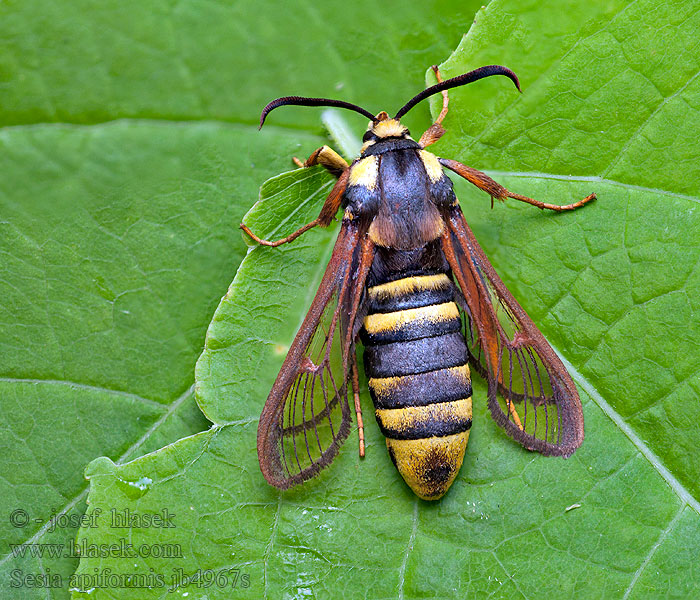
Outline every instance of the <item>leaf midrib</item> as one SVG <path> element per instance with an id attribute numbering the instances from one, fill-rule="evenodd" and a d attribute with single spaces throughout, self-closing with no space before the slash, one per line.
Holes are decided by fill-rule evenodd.
<path id="1" fill-rule="evenodd" d="M 589 182 L 609 185 L 632 191 L 661 195 L 694 202 L 700 203 L 700 197 L 691 195 L 683 194 L 657 188 L 653 188 L 626 183 L 597 176 L 586 176 L 566 175 L 538 172 L 512 171 L 484 170 L 484 172 L 490 176 L 497 177 L 508 177 L 535 178 L 575 182 Z"/>

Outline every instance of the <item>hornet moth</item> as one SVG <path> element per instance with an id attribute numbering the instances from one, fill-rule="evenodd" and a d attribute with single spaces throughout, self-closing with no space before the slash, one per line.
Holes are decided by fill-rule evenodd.
<path id="1" fill-rule="evenodd" d="M 511 192 L 481 172 L 451 159 L 439 158 L 424 149 L 446 133 L 441 124 L 448 109 L 447 90 L 496 75 L 508 77 L 520 91 L 518 77 L 504 66 L 489 65 L 444 81 L 434 66 L 438 82 L 409 100 L 392 118 L 382 110 L 376 116 L 359 106 L 338 100 L 292 96 L 272 100 L 261 113 L 260 128 L 271 111 L 285 105 L 342 107 L 359 113 L 370 120 L 359 156 L 350 164 L 326 145 L 313 152 L 301 167 L 321 164 L 338 179 L 315 220 L 276 242 L 259 239 L 242 223 L 241 228 L 258 243 L 274 247 L 291 241 L 314 226 L 328 226 L 342 208 L 342 222 L 332 255 L 313 302 L 295 338 L 262 411 L 256 440 L 261 471 L 269 484 L 284 489 L 314 477 L 333 460 L 350 431 L 352 418 L 347 389 L 352 386 L 358 425 L 360 456 L 364 456 L 364 432 L 359 396 L 355 344 L 360 339 L 365 348 L 364 363 L 376 416 L 391 458 L 404 480 L 421 499 L 436 500 L 446 493 L 462 465 L 472 421 L 471 367 L 487 381 L 489 413 L 508 435 L 528 449 L 550 456 L 568 457 L 581 445 L 584 436 L 582 408 L 576 387 L 559 358 L 495 272 L 467 224 L 445 169 L 452 171 L 498 200 L 514 199 L 555 211 L 573 210 L 596 198 L 594 193 L 573 204 L 558 206 Z M 443 98 L 442 113 L 416 143 L 399 119 L 419 102 L 441 91 Z"/>

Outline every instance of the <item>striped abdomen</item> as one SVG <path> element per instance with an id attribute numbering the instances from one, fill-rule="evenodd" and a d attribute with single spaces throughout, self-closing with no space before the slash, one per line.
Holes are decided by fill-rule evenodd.
<path id="1" fill-rule="evenodd" d="M 472 418 L 471 385 L 466 344 L 462 334 L 459 310 L 454 301 L 455 286 L 445 273 L 434 275 L 408 276 L 368 288 L 369 313 L 364 321 L 361 338 L 365 347 L 365 366 L 380 428 L 385 436 L 391 457 L 404 479 L 420 498 L 437 499 L 445 493 L 455 478 L 463 461 Z"/>

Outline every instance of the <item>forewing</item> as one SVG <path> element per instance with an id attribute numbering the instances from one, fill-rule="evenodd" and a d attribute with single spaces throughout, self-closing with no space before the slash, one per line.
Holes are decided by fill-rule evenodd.
<path id="1" fill-rule="evenodd" d="M 447 226 L 443 235 L 443 249 L 463 296 L 461 303 L 465 313 L 465 334 L 470 352 L 470 363 L 488 380 L 488 405 L 494 419 L 512 437 L 529 449 L 548 455 L 570 456 L 583 441 L 583 419 L 580 401 L 576 387 L 561 361 L 532 321 L 507 289 L 487 259 L 467 224 L 459 207 L 453 207 L 446 219 Z"/>
<path id="2" fill-rule="evenodd" d="M 300 329 L 294 340 L 264 407 L 259 424 L 257 441 L 260 466 L 265 477 L 271 484 L 284 489 L 313 477 L 336 456 L 340 445 L 349 435 L 351 424 L 351 413 L 348 402 L 348 377 L 354 350 L 353 337 L 354 322 L 371 258 L 366 257 L 372 250 L 371 245 L 350 220 L 344 220 L 330 260 L 316 295 Z"/>

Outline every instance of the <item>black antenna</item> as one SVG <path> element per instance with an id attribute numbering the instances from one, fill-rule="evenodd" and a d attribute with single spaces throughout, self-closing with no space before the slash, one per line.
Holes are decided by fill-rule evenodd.
<path id="1" fill-rule="evenodd" d="M 441 82 L 424 90 L 406 103 L 396 114 L 395 118 L 398 119 L 404 115 L 419 102 L 430 96 L 445 90 L 464 85 L 488 77 L 495 75 L 503 75 L 511 79 L 519 91 L 521 91 L 519 81 L 514 72 L 505 67 L 497 65 L 490 65 L 481 67 L 469 72 Z"/>
<path id="2" fill-rule="evenodd" d="M 349 109 L 357 112 L 363 115 L 372 121 L 376 121 L 375 116 L 368 111 L 354 104 L 348 102 L 337 100 L 321 98 L 311 98 L 295 96 L 289 96 L 276 99 L 267 104 L 261 113 L 259 129 L 262 127 L 268 114 L 273 110 L 278 107 L 286 105 L 311 106 L 329 106 Z"/>

